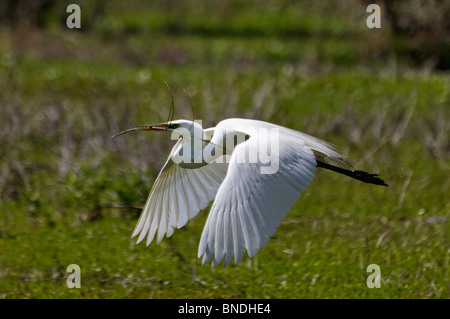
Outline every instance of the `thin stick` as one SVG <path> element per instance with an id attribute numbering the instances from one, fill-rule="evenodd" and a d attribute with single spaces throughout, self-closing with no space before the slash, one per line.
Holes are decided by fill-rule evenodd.
<path id="1" fill-rule="evenodd" d="M 168 119 L 167 121 L 168 123 L 172 121 L 174 116 L 174 96 L 172 91 L 170 87 L 166 81 L 164 81 L 169 91 L 171 98 L 171 107 L 169 113 Z"/>
<path id="2" fill-rule="evenodd" d="M 183 90 L 185 94 L 188 98 L 191 108 L 192 112 L 192 123 L 190 129 L 189 127 L 189 131 L 192 127 L 194 123 L 195 117 L 195 113 L 191 98 L 190 97 L 187 93 L 185 88 L 183 88 Z"/>

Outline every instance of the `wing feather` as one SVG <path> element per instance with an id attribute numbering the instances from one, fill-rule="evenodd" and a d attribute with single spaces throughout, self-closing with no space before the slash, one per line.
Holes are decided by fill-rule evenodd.
<path id="1" fill-rule="evenodd" d="M 273 138 L 269 135 L 263 136 L 258 135 L 258 139 L 251 137 L 246 141 L 236 146 L 231 156 L 228 172 L 219 189 L 204 228 L 200 242 L 198 256 L 203 258 L 202 262 L 206 263 L 213 258 L 212 267 L 218 266 L 224 259 L 224 265 L 229 264 L 234 256 L 235 263 L 239 264 L 246 250 L 250 257 L 255 255 L 261 247 L 265 246 L 269 239 L 273 235 L 288 211 L 289 211 L 312 180 L 316 167 L 316 161 L 313 151 L 307 146 L 303 140 L 292 134 L 285 134 L 281 131 L 279 140 L 270 140 L 270 143 L 279 143 L 279 170 L 273 174 L 259 174 L 258 169 L 264 164 L 258 163 L 238 163 L 238 159 L 248 158 L 249 152 L 256 152 L 260 149 L 257 140 L 265 140 Z"/>
<path id="2" fill-rule="evenodd" d="M 169 237 L 173 234 L 174 228 L 180 228 L 184 226 L 188 220 L 193 218 L 213 200 L 227 172 L 227 163 L 218 163 L 214 162 L 202 167 L 194 169 L 186 169 L 182 168 L 171 160 L 171 154 L 165 164 L 154 183 L 137 224 L 132 234 L 132 237 L 139 235 L 137 241 L 139 243 L 147 236 L 146 244 L 149 245 L 156 236 L 158 244 L 164 236 Z"/>

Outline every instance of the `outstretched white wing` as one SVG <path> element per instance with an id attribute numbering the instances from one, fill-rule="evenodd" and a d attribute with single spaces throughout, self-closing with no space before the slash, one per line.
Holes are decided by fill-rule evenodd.
<path id="1" fill-rule="evenodd" d="M 254 256 L 268 241 L 275 232 L 281 221 L 292 207 L 312 180 L 317 164 L 314 154 L 310 147 L 305 145 L 305 141 L 280 129 L 279 136 L 268 134 L 259 133 L 256 139 L 254 135 L 236 147 L 231 157 L 228 172 L 218 191 L 203 231 L 199 247 L 198 257 L 203 256 L 203 264 L 208 262 L 214 256 L 212 266 L 217 266 L 225 258 L 224 265 L 228 265 L 234 255 L 236 265 L 240 262 L 246 249 L 250 257 Z M 258 154 L 261 150 L 261 144 L 263 140 L 278 144 L 278 150 L 272 148 L 270 158 L 278 158 L 278 169 L 276 173 L 270 174 L 261 174 L 261 169 L 263 165 L 259 159 L 256 163 L 242 163 L 239 159 L 248 158 L 249 154 Z"/>
<path id="2" fill-rule="evenodd" d="M 169 237 L 173 234 L 174 228 L 180 228 L 184 226 L 188 220 L 194 217 L 213 200 L 219 187 L 226 175 L 228 164 L 214 162 L 203 167 L 195 169 L 185 169 L 174 163 L 171 159 L 172 153 L 155 181 L 134 231 L 132 237 L 139 235 L 137 243 L 141 242 L 147 234 L 147 239 L 146 244 L 150 245 L 157 231 L 157 242 L 159 243 L 165 235 Z M 176 149 L 176 144 L 173 149 Z"/>

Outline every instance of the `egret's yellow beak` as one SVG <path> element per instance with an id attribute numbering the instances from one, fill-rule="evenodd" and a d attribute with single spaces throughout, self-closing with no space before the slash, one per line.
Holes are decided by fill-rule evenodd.
<path id="1" fill-rule="evenodd" d="M 168 128 L 169 127 L 167 123 L 162 123 L 158 124 L 155 124 L 139 126 L 134 128 L 128 129 L 112 136 L 111 139 L 113 139 L 118 136 L 131 131 L 141 130 L 162 131 L 166 131 Z"/>

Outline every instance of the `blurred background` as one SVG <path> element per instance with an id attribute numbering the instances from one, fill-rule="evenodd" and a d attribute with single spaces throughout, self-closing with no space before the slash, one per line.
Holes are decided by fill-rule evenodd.
<path id="1" fill-rule="evenodd" d="M 449 1 L 330 1 L 215 0 L 163 1 L 110 1 L 2 0 L 0 8 L 0 298 L 449 298 L 449 197 L 450 11 Z M 378 173 L 391 186 L 384 188 L 364 184 L 330 172 L 320 172 L 266 246 L 253 258 L 244 257 L 242 264 L 212 269 L 197 259 L 197 247 L 208 209 L 160 244 L 136 245 L 130 236 L 152 184 L 174 144 L 167 135 L 152 133 L 131 133 L 111 141 L 110 136 L 126 128 L 168 120 L 170 96 L 164 81 L 168 82 L 175 97 L 175 118 L 200 119 L 207 128 L 228 117 L 242 117 L 269 121 L 319 137 L 337 145 L 357 169 Z M 381 29 L 368 29 L 366 7 L 373 2 L 381 7 Z M 382 276 L 382 289 L 367 289 L 368 264 L 379 264 Z M 81 29 L 69 29 L 66 24 L 68 4 L 77 3 L 81 9 Z M 68 264 L 78 264 L 81 269 L 81 289 L 67 289 Z"/>

